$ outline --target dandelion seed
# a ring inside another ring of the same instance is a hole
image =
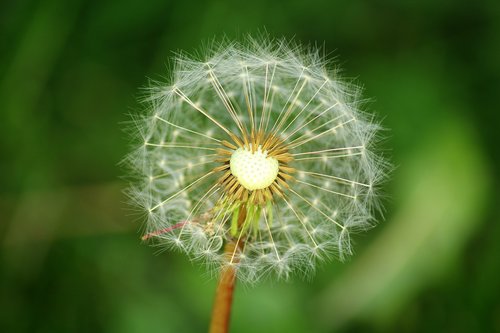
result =
[[[359,88],[340,79],[336,71],[327,68],[328,64],[318,50],[309,50],[286,42],[260,41],[249,39],[248,45],[232,44],[216,47],[200,61],[182,55],[176,58],[171,80],[167,85],[156,85],[152,87],[146,100],[152,112],[139,123],[142,145],[130,158],[134,170],[147,180],[134,187],[132,197],[148,211],[145,239],[156,239],[167,246],[178,248],[195,259],[205,260],[208,266],[224,270],[230,264],[240,280],[253,282],[270,273],[282,278],[314,271],[317,262],[335,255],[341,259],[350,253],[349,232],[373,222],[373,209],[377,207],[375,191],[383,178],[385,162],[372,152],[378,129],[370,117],[359,110]],[[223,251],[226,244],[233,244],[229,256]]]

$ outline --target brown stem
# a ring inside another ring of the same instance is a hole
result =
[[[227,333],[229,330],[229,325],[231,310],[234,289],[236,280],[235,269],[233,266],[228,265],[222,268],[217,288],[213,308],[209,333]],[[236,244],[232,242],[225,245],[225,255],[231,255],[235,251]]]
[[[228,264],[221,269],[220,277],[216,292],[212,314],[212,318],[209,333],[227,333],[229,329],[230,316],[234,290],[236,281],[236,271],[234,265]],[[243,249],[244,240],[241,239],[241,233],[237,241],[232,240],[225,244],[224,254],[230,263],[237,263],[238,259],[233,255],[239,250]],[[245,204],[240,205],[238,220],[238,227],[242,228],[245,221],[247,213]]]

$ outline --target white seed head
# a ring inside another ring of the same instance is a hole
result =
[[[137,178],[130,191],[131,197],[148,213],[144,239],[154,239],[163,245],[183,251],[193,259],[202,260],[211,268],[220,268],[226,265],[235,267],[240,280],[254,282],[271,272],[280,278],[287,278],[294,273],[304,274],[314,271],[317,262],[335,256],[342,259],[351,253],[349,237],[351,231],[364,230],[374,223],[373,213],[379,207],[376,192],[385,175],[387,163],[374,148],[379,127],[371,117],[360,111],[360,88],[340,78],[333,65],[324,59],[322,50],[307,49],[283,40],[248,39],[244,44],[232,43],[216,46],[200,60],[181,55],[175,59],[170,81],[166,84],[154,83],[145,99],[147,114],[136,122],[135,131],[139,144],[128,160]],[[231,253],[224,252],[225,244],[237,244]]]
[[[259,189],[264,189],[271,185],[275,180],[279,171],[279,161],[272,157],[267,157],[267,151],[262,152],[261,147],[259,147],[257,151],[253,152],[249,149],[245,148],[239,148],[233,152],[230,161],[230,168],[231,172],[246,189],[251,191]]]

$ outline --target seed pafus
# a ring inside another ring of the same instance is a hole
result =
[[[309,50],[285,41],[268,41],[248,39],[244,44],[231,43],[216,47],[203,59],[196,60],[187,56],[179,56],[175,59],[170,81],[166,84],[156,84],[148,90],[146,115],[136,122],[141,144],[129,159],[138,178],[130,192],[133,199],[144,208],[148,215],[144,239],[156,239],[159,244],[179,249],[195,259],[201,259],[213,268],[233,266],[240,281],[254,282],[269,272],[286,279],[295,271],[302,275],[313,271],[318,261],[333,256],[341,258],[350,253],[349,232],[369,228],[374,222],[373,213],[377,206],[375,190],[384,177],[385,161],[373,153],[374,139],[380,127],[370,117],[359,110],[359,88],[342,81],[316,49]],[[224,252],[224,244],[235,243],[230,253]]]

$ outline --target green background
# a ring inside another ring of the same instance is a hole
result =
[[[166,77],[168,59],[178,50],[194,51],[204,42],[223,36],[239,39],[247,33],[267,32],[272,36],[294,37],[296,41],[321,45],[341,63],[345,76],[355,78],[364,85],[368,111],[376,113],[388,130],[383,147],[396,167],[384,190],[387,196],[385,219],[375,230],[354,237],[356,254],[347,263],[331,262],[322,265],[313,280],[267,281],[254,286],[237,286],[231,329],[238,332],[500,332],[500,204],[495,173],[499,168],[498,144],[500,84],[500,3],[496,1],[287,1],[145,1],[131,0],[75,1],[59,0],[1,1],[0,8],[0,332],[205,332],[208,325],[215,282],[204,270],[181,255],[146,246],[139,241],[141,222],[123,194],[125,172],[118,164],[130,148],[123,122],[141,110],[137,98],[150,79]]]

